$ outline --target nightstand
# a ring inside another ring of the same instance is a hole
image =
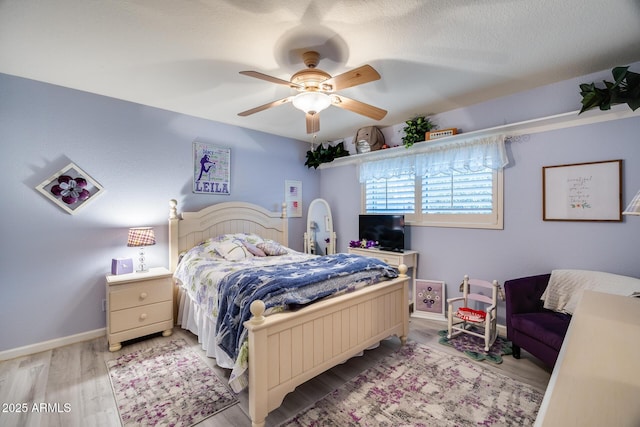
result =
[[[106,298],[107,304],[106,311],[107,335],[109,346],[109,351],[119,351],[124,341],[162,331],[164,336],[172,335],[173,321],[173,283],[172,274],[168,269],[161,267],[159,268],[151,268],[148,272],[106,276]]]

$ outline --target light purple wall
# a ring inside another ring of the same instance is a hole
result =
[[[0,259],[0,351],[102,328],[106,321],[100,305],[104,295],[104,275],[109,269],[111,257],[135,255],[125,244],[128,226],[154,225],[159,243],[147,250],[150,265],[167,264],[166,218],[169,198],[177,198],[180,209],[195,210],[212,203],[243,199],[275,210],[284,197],[284,179],[303,181],[303,217],[290,219],[290,246],[301,251],[307,205],[318,196],[330,202],[340,251],[346,251],[348,241],[357,237],[357,216],[360,210],[360,191],[356,166],[309,170],[303,165],[307,144],[270,135],[130,103],[0,74],[0,177],[5,219],[1,222],[2,252]],[[541,218],[541,166],[623,158],[623,203],[627,203],[640,187],[640,119],[636,118],[530,135],[527,141],[509,143],[511,163],[505,171],[505,227],[502,231],[411,227],[412,248],[420,251],[419,278],[447,281],[449,294],[454,294],[464,274],[500,280],[546,272],[554,268],[585,268],[640,277],[635,238],[640,235],[640,217],[625,218],[621,224],[543,222]],[[465,132],[579,109],[578,82],[610,79],[608,71],[435,116],[441,127],[460,127]],[[72,217],[35,191],[35,186],[72,160],[107,188],[105,193]],[[194,195],[191,191],[191,152],[194,139],[232,148],[232,196]]]
[[[249,201],[275,211],[284,199],[284,180],[302,180],[304,217],[290,219],[290,246],[302,251],[302,234],[306,227],[306,208],[312,199],[319,197],[319,173],[304,166],[307,144],[245,129],[46,84],[0,74],[0,194],[5,215],[1,222],[0,301],[0,351],[102,328],[105,324],[105,314],[100,307],[105,294],[104,279],[113,257],[134,257],[136,249],[126,247],[127,228],[131,226],[154,225],[158,244],[147,249],[149,265],[154,266],[168,265],[167,237],[168,200],[178,199],[180,210],[197,210],[209,204],[233,200]],[[72,161],[105,187],[105,192],[72,217],[36,191],[35,186]],[[194,140],[231,147],[232,170],[230,196],[192,194],[192,144]]]
[[[504,172],[504,230],[488,230],[424,227],[409,227],[411,249],[419,251],[418,278],[446,281],[449,296],[458,295],[458,288],[464,274],[503,282],[511,278],[546,273],[557,268],[590,269],[640,277],[637,240],[640,235],[640,217],[626,217],[619,223],[546,222],[542,220],[542,167],[546,166],[616,159],[623,159],[623,205],[627,204],[640,188],[640,117],[528,135],[508,144],[510,163]],[[611,79],[609,70],[598,74],[560,83],[435,116],[442,128],[459,127],[466,132],[573,111],[580,108],[578,83]],[[332,206],[339,251],[346,251],[349,241],[358,238],[357,217],[360,212],[360,190],[357,167],[350,165],[321,170],[321,194]],[[499,306],[499,321],[504,324],[504,302]],[[633,70],[640,70],[639,64],[634,64]]]

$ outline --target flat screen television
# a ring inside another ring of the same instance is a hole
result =
[[[379,242],[379,249],[388,251],[403,252],[405,248],[405,230],[404,215],[380,214],[367,214],[359,216],[359,239],[373,240]]]

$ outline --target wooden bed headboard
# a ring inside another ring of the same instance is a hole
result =
[[[169,203],[169,269],[173,272],[177,266],[180,252],[187,250],[208,238],[229,233],[254,233],[262,237],[274,240],[288,247],[288,222],[285,203],[280,212],[272,212],[260,206],[245,202],[227,202],[215,204],[196,212],[183,212],[179,215],[177,209],[177,201],[172,199]]]

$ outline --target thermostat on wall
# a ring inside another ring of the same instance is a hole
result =
[[[131,258],[113,258],[112,261],[111,272],[113,275],[117,275],[131,273],[133,272],[133,262]]]

